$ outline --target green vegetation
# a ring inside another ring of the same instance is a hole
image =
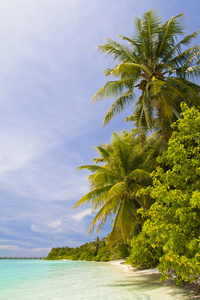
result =
[[[110,144],[105,144],[95,147],[100,156],[93,160],[94,164],[82,166],[79,170],[86,169],[93,173],[88,177],[91,190],[76,203],[74,209],[85,203],[90,203],[96,215],[90,227],[89,232],[97,225],[97,231],[109,220],[113,221],[112,230],[105,240],[92,242],[77,248],[57,248],[52,250],[46,259],[61,259],[65,258],[91,260],[105,260],[116,259],[129,256],[128,262],[139,268],[144,268],[157,266],[162,273],[162,280],[167,279],[172,272],[175,276],[176,282],[180,287],[183,281],[193,282],[200,274],[200,119],[200,87],[189,80],[198,79],[200,74],[200,45],[187,48],[198,33],[198,30],[180,40],[179,36],[184,34],[183,14],[173,17],[165,23],[161,22],[156,12],[152,10],[143,15],[141,19],[135,18],[135,36],[130,38],[121,36],[129,45],[125,46],[108,39],[106,44],[98,47],[100,51],[113,56],[117,64],[114,68],[105,70],[105,76],[114,76],[116,80],[107,82],[92,98],[93,102],[106,97],[113,97],[117,98],[105,116],[104,124],[108,123],[116,114],[135,101],[135,88],[139,89],[141,94],[135,104],[133,113],[126,120],[134,122],[134,129],[130,132],[114,133]]]
[[[124,241],[118,241],[111,250],[110,250],[106,244],[105,240],[101,240],[97,237],[95,241],[87,243],[76,248],[65,247],[57,248],[52,248],[46,259],[47,260],[57,260],[66,259],[75,260],[98,261],[105,261],[114,260],[122,258],[126,258],[130,254],[128,245],[124,243],[122,242]]]
[[[183,104],[183,119],[178,120],[173,126],[178,131],[174,131],[167,150],[158,159],[161,165],[157,169],[152,175],[153,179],[153,185],[139,192],[143,194],[150,194],[156,201],[147,212],[143,212],[148,219],[143,226],[142,232],[132,240],[132,253],[128,261],[134,265],[154,265],[158,262],[158,268],[163,274],[162,278],[167,279],[170,272],[174,272],[176,277],[176,283],[181,285],[182,281],[188,281],[192,282],[197,278],[200,273],[200,173],[200,111],[194,108],[189,109]]]
[[[152,160],[150,165],[149,162],[149,153],[146,154],[145,148],[142,152],[138,146],[137,140],[134,136],[130,136],[125,132],[122,134],[114,134],[110,145],[105,144],[95,148],[100,153],[100,158],[94,159],[95,165],[88,165],[79,167],[79,170],[86,169],[92,172],[93,174],[89,176],[91,191],[79,200],[74,207],[75,208],[86,202],[91,202],[93,210],[99,209],[90,227],[89,232],[98,221],[99,223],[97,230],[107,221],[107,217],[111,216],[114,219],[110,238],[114,240],[118,238],[119,235],[123,237],[124,241],[128,239],[133,228],[135,222],[138,218],[137,209],[142,207],[146,210],[150,205],[151,201],[150,197],[143,196],[138,198],[136,195],[137,191],[151,183],[150,174],[152,170]],[[99,161],[103,165],[99,166]]]
[[[120,36],[123,41],[128,42],[128,45],[122,45],[110,39],[104,44],[98,47],[99,51],[112,56],[118,64],[113,68],[107,68],[104,75],[114,77],[115,80],[109,81],[93,96],[92,102],[108,97],[112,97],[117,98],[108,111],[104,119],[103,124],[107,124],[115,115],[134,102],[135,104],[133,114],[126,120],[133,121],[138,131],[139,142],[141,142],[146,138],[148,131],[157,130],[164,135],[165,140],[169,136],[170,124],[180,117],[180,103],[185,102],[189,106],[199,106],[199,95],[200,87],[190,81],[199,77],[200,70],[199,63],[199,46],[194,46],[190,48],[186,48],[198,34],[198,30],[180,40],[180,36],[184,35],[184,29],[183,22],[184,14],[173,17],[163,24],[155,10],[151,10],[143,14],[142,19],[135,17],[135,35],[131,37]],[[137,88],[141,94],[135,103],[135,91]]]

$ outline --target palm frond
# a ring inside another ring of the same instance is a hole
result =
[[[151,104],[151,96],[152,88],[150,83],[148,82],[146,86],[146,88],[142,98],[143,102],[142,101],[143,108],[143,112],[145,120],[145,123],[148,128],[148,130],[152,131],[153,117],[153,108]],[[157,87],[158,89],[158,85],[156,85]],[[154,91],[155,93],[155,88]]]
[[[134,218],[136,218],[136,211],[134,202],[132,201],[128,198],[126,198],[122,203],[121,209],[119,210],[119,214],[118,221],[120,224],[121,231],[124,242],[126,241],[129,236],[130,231],[132,226],[131,225],[133,222]]]
[[[93,174],[93,178],[97,178],[97,176],[106,176],[107,180],[109,175],[112,178],[118,178],[118,177],[115,173],[108,169],[104,166],[90,165],[83,165],[85,166],[81,166],[76,169],[81,170],[86,169],[94,173],[95,171],[95,174]]]
[[[141,47],[140,43],[139,43],[133,38],[129,38],[125,36],[120,35],[118,36],[124,40],[128,41],[131,45],[133,49],[133,53],[135,54],[135,62],[138,63],[139,63],[141,59],[140,60],[141,54]]]
[[[171,50],[165,57],[162,62],[165,63],[165,62],[168,63],[169,59],[170,61],[172,57],[176,56],[181,54],[181,47],[182,45],[187,46],[189,46],[193,39],[196,38],[199,32],[199,30],[196,31],[192,33],[193,34],[188,35],[181,40],[181,41],[174,45],[174,46]]]
[[[85,203],[89,203],[91,200],[96,201],[100,201],[100,199],[103,199],[104,202],[105,200],[106,195],[109,191],[111,187],[112,189],[112,185],[107,185],[109,186],[100,187],[102,188],[97,188],[91,191],[82,197],[73,207],[73,209],[75,209],[79,207],[81,205]]]
[[[144,31],[146,36],[145,40],[146,50],[146,54],[148,58],[148,62],[151,66],[153,53],[153,48],[155,40],[155,36],[158,34],[158,30],[160,23],[160,18],[155,10],[152,9],[144,14],[143,15],[143,21],[142,23],[143,27],[143,31]]]
[[[170,94],[166,93],[169,91],[169,85],[166,90],[166,91],[157,95],[156,100],[157,98],[156,110],[156,114],[160,119],[161,120],[166,119],[169,121],[171,121],[173,116],[172,107],[175,109],[176,108],[176,104],[177,94],[180,96],[182,95],[177,89],[170,85],[171,90],[173,90]]]
[[[195,47],[194,46],[191,50],[191,53],[187,56],[189,56],[185,62],[182,68],[185,69],[186,69],[191,66],[195,64],[196,62],[200,57],[200,47],[199,45]]]
[[[125,142],[123,138],[123,136],[119,136],[115,133],[113,133],[112,146],[113,144],[114,151],[113,160],[117,166],[120,171],[120,172],[124,177],[129,172],[129,168],[130,166],[128,162],[129,162],[130,156],[131,155],[133,151],[133,147],[132,145]]]
[[[152,86],[148,83],[146,87],[145,91],[138,99],[138,100],[135,105],[136,108],[132,119],[136,120],[135,121],[135,124],[138,129],[138,133],[140,144],[142,145],[146,138],[148,130],[150,131],[152,130],[153,120],[154,119],[153,114],[153,108],[151,104],[151,98],[149,95],[149,87]]]
[[[133,84],[134,83],[133,78],[128,78],[130,79],[126,79],[114,81],[108,81],[105,85],[104,87],[103,87],[95,93],[95,94],[91,99],[91,103],[101,100],[104,98],[115,97],[125,92],[127,88],[131,89],[130,88]]]
[[[127,121],[131,121],[132,120],[134,121],[134,125],[136,126],[138,134],[139,143],[141,147],[144,143],[146,139],[147,135],[148,129],[144,112],[144,108],[143,105],[138,105],[138,101],[136,104],[137,104],[135,111],[132,117],[126,118]],[[138,98],[142,98],[142,96]]]
[[[93,230],[97,222],[99,222],[99,226],[97,228],[96,232],[98,232],[102,225],[102,224],[106,222],[107,216],[111,214],[111,211],[113,206],[113,202],[116,199],[110,198],[101,208],[98,213],[97,213],[90,226],[88,232],[88,234]]]
[[[183,71],[182,73],[178,73],[178,77],[179,76],[183,77],[184,74],[184,67],[189,67],[193,62],[195,60],[197,61],[200,55],[200,51],[199,46],[194,46],[188,49],[183,52],[182,52],[171,60],[170,63],[174,65],[174,70],[179,69],[180,69]]]
[[[112,225],[112,230],[110,235],[111,235],[110,237],[111,241],[114,237],[115,236],[116,238],[116,233],[119,229],[120,232],[121,230],[119,222],[122,205],[122,202],[120,202],[117,213],[116,214],[114,219],[114,223]]]
[[[188,80],[195,80],[200,78],[200,66],[191,66],[186,69],[188,70],[185,70],[185,78]]]
[[[200,90],[199,86],[193,83],[187,81],[183,79],[179,78],[167,77],[168,86],[173,87],[176,89],[176,93],[179,95],[181,95],[183,99],[189,106],[193,105],[198,106],[200,103],[200,99],[199,94]]]
[[[100,146],[96,147],[95,145],[94,148],[98,151],[101,156],[101,158],[103,161],[108,160],[108,159],[110,156],[110,152],[108,151],[104,148]],[[94,159],[93,160],[94,162]]]
[[[113,117],[118,113],[120,113],[128,106],[134,101],[134,93],[132,89],[130,89],[120,96],[112,105],[107,112],[103,121],[103,125],[104,125],[108,124]]]
[[[109,55],[112,55],[114,58],[114,60],[117,60],[121,62],[126,61],[137,61],[137,57],[128,47],[124,47],[124,46],[108,38],[105,40],[107,41],[105,44],[101,45],[98,46],[98,50],[103,53],[106,52],[108,56]]]
[[[146,179],[149,179],[150,177],[150,173],[144,170],[140,169],[136,169],[134,170],[130,173],[129,174],[127,177],[131,178],[137,181],[137,182],[141,182]]]
[[[136,63],[129,62],[125,62],[120,64],[113,69],[112,74],[117,77],[117,76],[121,76],[123,78],[127,78],[129,76],[133,76],[135,74],[140,75],[141,71],[145,72],[148,75],[152,74],[151,73],[148,68],[144,65]]]
[[[107,195],[107,199],[109,199],[115,197],[118,199],[120,199],[122,194],[126,192],[127,188],[127,187],[126,183],[122,181],[123,182],[118,182],[112,186],[109,190],[108,194]]]
[[[93,183],[94,186],[98,185],[102,185],[102,186],[111,184],[111,183],[115,184],[114,183],[121,179],[119,174],[113,171],[106,169],[102,172],[96,172],[96,173],[91,175],[89,179],[90,182],[94,182]]]
[[[196,31],[190,34],[185,37],[177,44],[177,48],[179,48],[179,45],[189,46],[191,44],[192,40],[196,38],[200,30],[196,30]]]
[[[157,57],[155,65],[156,64],[157,64],[159,58],[163,58],[171,52],[171,48],[172,50],[174,47],[174,38],[176,35],[180,35],[183,34],[183,27],[182,22],[184,14],[180,14],[176,16],[169,19],[167,22],[160,26],[159,37],[159,41],[157,45],[156,56]]]
[[[150,97],[154,97],[158,95],[161,92],[162,88],[166,83],[164,80],[157,79],[156,77],[153,77],[151,81],[149,83],[149,95]]]
[[[89,170],[87,171],[95,172],[99,170],[101,170],[102,167],[101,166],[93,165],[85,165],[77,167],[77,171],[78,169],[79,171],[85,169]]]

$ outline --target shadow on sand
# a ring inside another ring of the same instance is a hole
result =
[[[164,292],[166,296],[169,295],[169,298],[173,298],[179,300],[200,300],[200,294],[190,289],[186,288],[181,289],[178,287],[174,287],[174,280],[169,280],[162,283],[158,280],[160,279],[160,274],[134,274],[135,272],[133,271],[133,276],[128,276],[126,281],[119,281],[115,284],[109,285],[115,287],[127,287],[132,293],[136,300],[152,300],[157,299],[161,300]],[[152,292],[156,293],[156,299],[150,295]]]

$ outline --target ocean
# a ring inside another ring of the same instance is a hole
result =
[[[73,261],[51,261],[39,260],[17,259],[0,259],[0,299],[3,300],[88,300],[143,300],[192,299],[200,299],[192,296],[188,292],[182,291],[170,285],[162,285],[158,280],[158,275],[149,275],[144,272],[143,276],[136,276],[133,271],[127,272],[125,267],[115,265],[107,263],[97,262]]]

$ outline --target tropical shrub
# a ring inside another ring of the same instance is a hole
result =
[[[142,232],[133,242],[133,251],[131,256],[134,263],[143,256],[147,255],[149,261],[151,261],[156,251],[155,259],[159,259],[158,267],[162,274],[162,279],[167,279],[170,272],[174,272],[176,277],[176,283],[181,285],[183,281],[193,282],[200,274],[200,153],[200,111],[194,108],[189,109],[184,105],[182,105],[183,113],[181,118],[172,126],[178,130],[174,131],[167,150],[161,156],[158,160],[161,164],[153,174],[153,186],[149,187],[140,192],[143,194],[150,194],[156,201],[147,212],[141,212],[149,218],[144,224]],[[141,255],[136,255],[140,252],[135,251],[141,246],[141,240],[144,240],[144,245],[148,245],[148,252],[145,247],[141,247]],[[157,251],[159,248],[159,256]]]

